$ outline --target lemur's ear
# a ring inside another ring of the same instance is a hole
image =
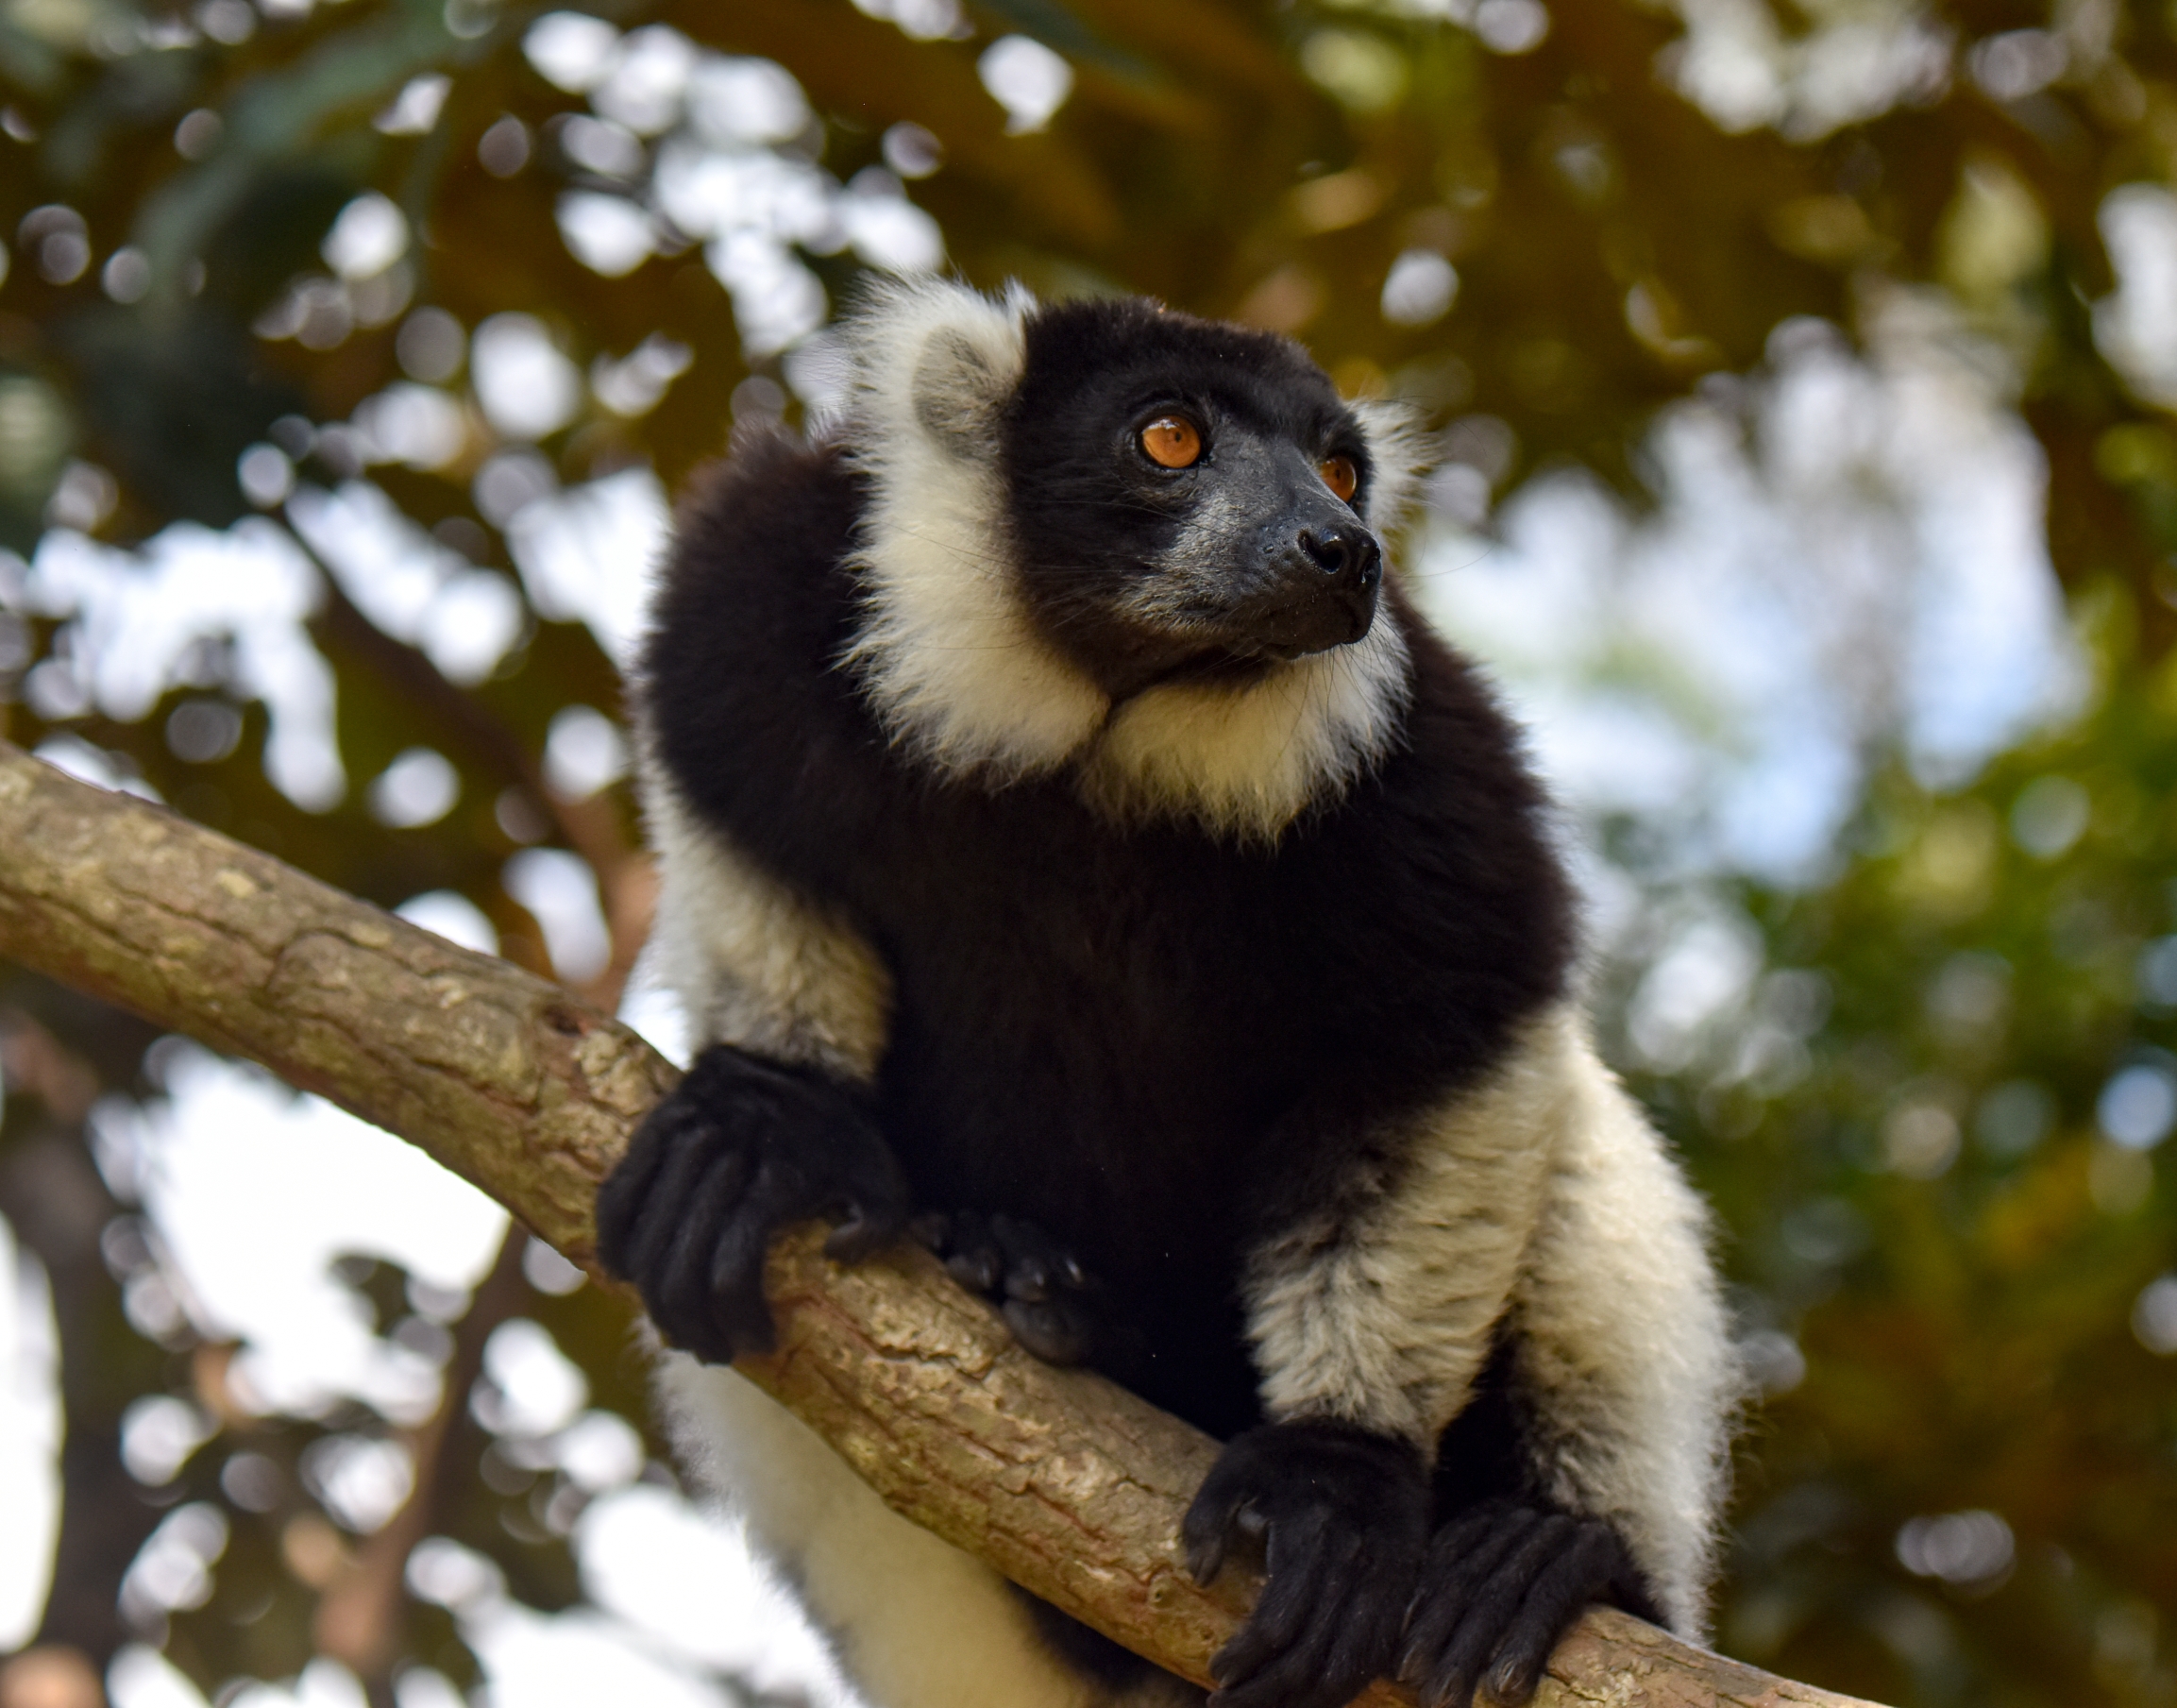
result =
[[[1422,431],[1418,413],[1408,403],[1376,399],[1349,402],[1368,447],[1372,472],[1369,492],[1364,499],[1366,522],[1381,533],[1396,531],[1407,521],[1425,474],[1439,460],[1432,442]]]
[[[1018,285],[994,299],[951,280],[886,280],[873,286],[843,324],[854,373],[861,455],[871,463],[907,468],[904,461],[935,450],[950,462],[987,467],[994,460],[1002,410],[1025,364],[1023,322],[1037,305]],[[904,476],[909,489],[925,483],[927,474]]]
[[[1014,376],[1000,369],[984,345],[954,327],[939,327],[929,336],[912,377],[912,395],[916,419],[948,452],[968,462],[986,461],[996,444],[997,414],[1011,388]]]

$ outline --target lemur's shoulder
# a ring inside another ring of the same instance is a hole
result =
[[[670,712],[688,697],[675,691],[693,685],[704,699],[744,673],[773,677],[788,672],[828,668],[852,604],[852,581],[844,565],[866,498],[867,481],[838,442],[774,427],[738,435],[731,454],[697,471],[678,509],[673,548],[663,571],[637,679],[647,706]]]
[[[1525,733],[1488,671],[1446,641],[1420,611],[1404,583],[1393,577],[1386,586],[1386,602],[1408,638],[1411,677],[1395,740],[1381,770],[1384,790],[1406,813],[1426,820],[1431,830],[1462,844],[1477,838],[1502,842],[1527,871],[1542,878],[1561,877],[1556,805],[1532,761]]]
[[[858,589],[848,561],[866,499],[867,478],[837,441],[772,429],[740,435],[730,456],[699,474],[681,506],[672,553],[665,565],[631,690],[637,723],[654,767],[698,814],[716,827],[742,832],[762,825],[806,824],[811,817],[858,820],[874,811],[887,741],[839,660],[856,620]]]

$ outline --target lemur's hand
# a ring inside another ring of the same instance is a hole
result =
[[[1650,1621],[1661,1618],[1644,1581],[1617,1530],[1607,1521],[1514,1502],[1491,1502],[1459,1514],[1438,1530],[1430,1544],[1400,1661],[1399,1678],[1416,1688],[1423,1708],[1468,1708],[1486,1675],[1488,1695],[1501,1704],[1523,1704],[1533,1696],[1550,1651],[1590,1601],[1607,1600]]]
[[[1418,1451],[1409,1443],[1334,1422],[1295,1422],[1263,1426],[1228,1443],[1185,1517],[1182,1535],[1195,1580],[1209,1582],[1236,1537],[1264,1536],[1267,1581],[1248,1621],[1209,1665],[1218,1685],[1209,1708],[1342,1708],[1372,1680],[1391,1671],[1426,1549],[1431,1498]]]
[[[1086,1361],[1097,1345],[1096,1285],[1072,1253],[1033,1223],[1004,1214],[987,1216],[971,1210],[918,1217],[911,1227],[917,1239],[943,1260],[955,1282],[995,1302],[1018,1342],[1036,1357],[1053,1364],[1072,1365]]]
[[[908,1217],[907,1188],[898,1163],[853,1091],[817,1070],[791,1066],[721,1044],[705,1051],[678,1088],[648,1115],[598,1198],[599,1255],[607,1269],[633,1283],[667,1341],[709,1361],[725,1362],[741,1353],[772,1350],[776,1330],[762,1291],[764,1260],[773,1234],[789,1224],[819,1216],[837,1223],[825,1250],[839,1260],[856,1261],[903,1233]]]

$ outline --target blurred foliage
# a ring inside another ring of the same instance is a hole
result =
[[[1715,1198],[1767,1398],[1747,1439],[1723,1643],[1792,1675],[1899,1704],[2177,1702],[2177,1295],[2152,1308],[2177,1230],[2177,1189],[2162,1151],[2107,1136],[2116,1087],[2177,1083],[2177,678],[2166,657],[2177,622],[2177,388],[2112,365],[2103,210],[2118,186],[2177,180],[2177,10],[2102,0],[1638,5],[1619,0],[998,0],[652,3],[594,8],[617,26],[785,67],[814,116],[765,147],[882,200],[909,190],[967,278],[1055,294],[1131,289],[1302,335],[1349,391],[1395,393],[1486,456],[1495,491],[1570,459],[1641,501],[1641,437],[1660,406],[1761,362],[1778,327],[1807,314],[1852,328],[1898,291],[1932,292],[2004,380],[2048,456],[2050,548],[2096,651],[2098,690],[2079,721],[1950,791],[1884,771],[1824,883],[1788,893],[1711,882],[1692,900],[1765,972],[1673,1056],[1640,1044],[1644,966],[1623,964],[1607,991],[1623,1058]],[[607,125],[521,51],[540,8],[508,0],[0,1],[0,544],[28,555],[53,526],[132,545],[178,521],[224,527],[305,485],[371,478],[461,561],[503,572],[515,563],[487,476],[515,441],[428,334],[511,311],[535,315],[591,386],[541,437],[547,479],[576,482],[647,463],[670,485],[725,446],[732,419],[801,409],[789,336],[759,336],[730,257],[659,213],[660,129]],[[211,1602],[173,1618],[168,1649],[199,1683],[292,1674],[310,1654],[314,1610],[366,1541],[336,1533],[294,1469],[312,1440],[374,1419],[243,1419],[220,1404],[218,1349],[124,1315],[133,1216],[89,1167],[82,1127],[98,1090],[146,1095],[141,1028],[19,977],[0,982],[10,1096],[0,1136],[0,1205],[55,1277],[71,1419],[62,1570],[44,1635],[104,1660],[127,1635],[114,1595],[143,1536],[182,1497],[226,1503],[236,1528]],[[471,898],[517,960],[551,972],[545,933],[501,877],[518,848],[564,844],[599,878],[616,952],[592,989],[616,989],[647,905],[625,786],[580,801],[554,790],[540,759],[555,713],[617,702],[613,667],[586,630],[531,596],[515,644],[479,682],[460,683],[329,584],[308,628],[336,675],[339,753],[357,779],[422,745],[452,760],[459,803],[427,825],[390,823],[363,788],[305,807],[272,786],[260,761],[267,714],[211,660],[139,717],[35,692],[62,626],[0,609],[0,734],[82,738],[186,812],[386,905],[442,888]],[[498,1462],[453,1393],[430,1525],[492,1554],[532,1606],[572,1599],[565,1482]],[[139,1489],[115,1460],[122,1410],[155,1391],[194,1395],[228,1429],[166,1488]],[[603,1300],[501,1297],[548,1325],[609,1406],[640,1412],[622,1322]],[[430,458],[364,457],[346,424],[395,387],[424,381],[455,406],[454,442]],[[1046,127],[1011,118],[978,70],[992,41],[1021,34],[1064,56],[1074,82]],[[472,1672],[443,1613],[405,1603],[365,1679],[376,1701],[403,1660]],[[582,194],[641,210],[643,241],[599,271],[557,228]],[[336,218],[375,192],[414,238],[343,273],[324,248]],[[815,238],[785,245],[835,303],[851,291],[869,246]],[[265,1510],[237,1506],[220,1473],[242,1451],[274,1464]],[[358,1262],[351,1280],[391,1328],[399,1280]],[[675,372],[630,385],[646,347]],[[208,701],[243,721],[207,739]],[[1641,871],[1637,826],[1612,852]]]
[[[2077,726],[2010,754],[1966,789],[1936,795],[1894,773],[1871,789],[1837,880],[1810,893],[1740,892],[1768,962],[1747,1003],[1689,1047],[1682,1070],[1633,1082],[1688,1152],[1719,1208],[1758,1370],[1775,1386],[1741,1452],[1737,1559],[1718,1627],[1725,1649],[1781,1670],[1900,1703],[2170,1702],[2177,1689],[2162,1617],[2177,1604],[2176,1317],[2158,1281],[2177,1246],[2177,1186],[2163,1150],[2177,1020],[2177,669],[2142,664],[2135,602],[2107,581],[2084,601],[2101,674],[2095,706]],[[1615,1012],[1639,1017],[1639,996],[1625,989]]]

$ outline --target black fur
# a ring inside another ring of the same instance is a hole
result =
[[[1407,1626],[1397,1676],[1415,1687],[1423,1708],[1468,1708],[1484,1678],[1489,1695],[1498,1703],[1520,1704],[1533,1696],[1551,1649],[1572,1620],[1592,1601],[1610,1600],[1651,1621],[1660,1617],[1643,1579],[1616,1530],[1605,1521],[1570,1514],[1546,1502],[1486,1501],[1442,1525],[1430,1542]]]
[[[1384,588],[1412,651],[1412,699],[1395,752],[1337,802],[1292,823],[1271,847],[1221,839],[1188,824],[1107,821],[1060,774],[996,788],[941,774],[886,738],[843,656],[865,598],[848,563],[868,482],[844,446],[771,434],[744,441],[684,512],[637,683],[659,761],[691,806],[748,858],[859,931],[892,973],[896,1009],[874,1085],[818,1091],[819,1075],[793,1069],[792,1091],[749,1077],[753,1057],[715,1049],[649,1125],[599,1207],[606,1262],[639,1282],[669,1339],[711,1358],[751,1344],[761,1222],[858,1200],[861,1230],[900,1226],[907,1209],[947,1211],[971,1279],[1010,1295],[1021,1259],[982,1216],[1021,1218],[1026,1256],[1092,1276],[1049,1339],[1232,1445],[1190,1519],[1190,1545],[1207,1566],[1244,1513],[1268,1523],[1272,1588],[1220,1666],[1220,1704],[1337,1703],[1393,1662],[1430,1528],[1428,1487],[1410,1446],[1333,1426],[1263,1425],[1237,1287],[1243,1256],[1264,1233],[1397,1167],[1384,1137],[1502,1058],[1518,1026],[1564,994],[1575,942],[1569,894],[1512,730],[1475,674]],[[1233,445],[1285,442],[1303,469],[1331,452],[1367,459],[1356,427],[1319,372],[1285,342],[1124,305],[1074,305],[1031,321],[1029,375],[1010,404],[1002,443],[1015,498],[1011,526],[1045,631],[1120,692],[1138,634],[1104,621],[1110,591],[1176,535],[1174,503],[1112,496],[1110,424],[1177,399]],[[1617,1560],[1576,1535],[1565,1571],[1502,1588],[1481,1656],[1525,1665],[1542,1618]],[[802,1157],[797,1187],[744,1208],[733,1229],[680,1226],[701,1180],[773,1168]],[[1517,1494],[1512,1410],[1460,1420],[1474,1438],[1472,1497]],[[1149,672],[1251,673],[1262,659],[1218,651],[1149,657]],[[1467,1650],[1415,1641],[1430,1684],[1468,1680]],[[868,1146],[881,1133],[905,1184],[895,1201]],[[1441,1532],[1426,1581],[1447,1583],[1446,1541]],[[700,1321],[706,1288],[725,1301],[715,1327]],[[752,1098],[780,1123],[757,1138]]]

